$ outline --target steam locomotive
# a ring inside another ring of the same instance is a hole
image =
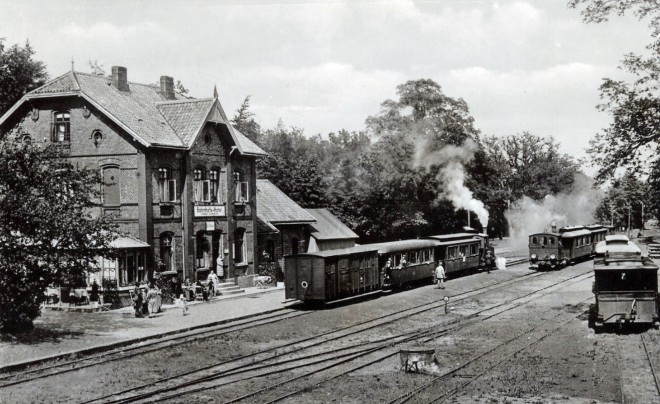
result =
[[[494,250],[487,235],[473,232],[431,236],[420,239],[404,240],[356,246],[348,248],[291,255],[285,257],[285,298],[310,302],[328,302],[372,294],[417,283],[429,282],[434,279],[434,270],[440,261],[443,265],[447,275],[461,271],[481,269],[490,269],[495,267],[495,257]]]
[[[600,225],[590,225],[588,226],[570,226],[557,229],[553,226],[551,232],[547,232],[537,233],[529,235],[529,253],[530,269],[536,269],[540,270],[549,269],[560,269],[566,266],[589,258],[593,256],[597,243],[604,241],[606,236],[611,232],[608,227]]]

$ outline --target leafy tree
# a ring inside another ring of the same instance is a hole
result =
[[[651,198],[649,190],[641,180],[637,179],[633,174],[629,173],[613,180],[603,200],[596,210],[596,218],[603,222],[610,222],[617,226],[627,227],[630,220],[630,228],[642,228],[646,217],[648,216],[648,208],[652,209]],[[642,210],[647,209],[642,218]]]
[[[574,180],[574,175],[578,168],[577,163],[570,156],[559,153],[559,145],[553,137],[545,138],[534,135],[528,132],[516,135],[510,135],[503,138],[493,137],[487,137],[482,141],[490,168],[495,175],[489,180],[495,183],[495,189],[502,192],[511,202],[526,196],[536,200],[541,200],[547,195],[552,195],[569,190]]]
[[[95,261],[95,256],[112,254],[108,247],[113,236],[115,227],[107,216],[93,215],[99,195],[100,175],[96,170],[78,170],[67,160],[60,158],[55,147],[16,142],[9,135],[0,140],[0,241],[0,331],[13,332],[31,329],[33,320],[39,315],[47,285],[61,285],[69,280],[79,278]]]
[[[365,182],[375,187],[369,212],[377,211],[383,207],[378,205],[389,198],[393,200],[385,207],[392,210],[387,212],[392,220],[375,220],[373,233],[387,234],[392,238],[419,235],[419,231],[437,233],[455,230],[465,223],[466,211],[453,212],[447,199],[445,169],[450,161],[459,162],[458,167],[462,169],[469,158],[468,145],[479,137],[465,100],[453,98],[443,94],[440,86],[432,80],[422,79],[407,82],[397,87],[398,100],[388,100],[382,103],[380,113],[367,119],[367,132],[376,140],[371,151],[372,155],[365,169],[371,173]],[[396,223],[415,223],[415,233],[410,227],[397,229]]]
[[[246,97],[234,116],[231,121],[232,125],[254,142],[258,144],[261,131],[260,125],[255,121],[253,113],[249,110],[250,106],[250,96],[246,96]]]
[[[48,77],[44,62],[33,60],[34,51],[27,40],[23,48],[17,45],[13,45],[7,50],[4,45],[4,38],[0,38],[0,117],[8,110],[26,93],[44,84]]]
[[[304,136],[302,130],[295,128],[286,128],[281,121],[276,128],[264,132],[262,138],[262,145],[269,155],[259,161],[257,169],[259,177],[270,180],[282,191],[303,207],[312,208],[325,206],[325,197],[323,193],[325,188],[323,174],[319,165],[318,151],[314,152],[318,138],[309,139]]]
[[[658,80],[660,76],[660,16],[657,0],[621,0],[617,1],[589,0],[571,0],[568,6],[576,8],[583,6],[582,14],[585,21],[599,23],[607,20],[610,14],[624,15],[628,11],[641,20],[648,19],[654,41],[646,47],[650,50],[650,55],[646,56],[631,54],[626,55],[622,63],[622,68],[636,78],[630,82],[605,78],[600,88],[603,103],[597,108],[612,115],[612,123],[592,139],[588,152],[599,169],[595,179],[601,183],[616,176],[619,168],[625,169],[631,173],[639,173],[648,172],[648,160],[657,161],[660,132],[657,130],[660,124],[660,84]]]

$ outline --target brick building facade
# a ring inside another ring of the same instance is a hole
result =
[[[225,277],[248,282],[258,263],[257,245],[256,160],[266,153],[231,125],[217,97],[203,99],[188,99],[174,92],[173,78],[165,76],[160,77],[160,86],[128,82],[126,68],[114,66],[109,77],[76,72],[67,72],[26,95],[0,118],[0,136],[14,136],[18,141],[51,142],[77,166],[100,170],[103,178],[102,194],[94,214],[111,215],[118,224],[122,236],[114,243],[121,253],[117,260],[104,260],[99,276],[115,278],[120,286],[151,277],[152,271],[176,271],[183,278],[195,279],[221,267]]]

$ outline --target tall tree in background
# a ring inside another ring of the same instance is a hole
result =
[[[33,59],[34,51],[27,40],[23,48],[15,44],[7,49],[4,44],[4,38],[0,38],[0,117],[8,110],[26,93],[44,84],[48,77],[44,63]]]
[[[607,20],[611,14],[623,15],[628,11],[641,20],[648,20],[654,42],[647,45],[651,55],[626,54],[621,67],[636,78],[630,82],[606,78],[600,88],[603,103],[597,107],[602,111],[609,113],[613,117],[611,125],[595,136],[588,151],[594,162],[600,167],[595,180],[602,182],[615,177],[619,168],[624,168],[630,173],[649,173],[648,161],[656,161],[660,151],[658,141],[660,137],[660,76],[660,10],[657,0],[621,0],[617,1],[589,0],[570,0],[568,5],[575,8],[584,7],[581,12],[585,22],[599,23]]]
[[[574,182],[574,175],[578,168],[577,164],[572,157],[560,153],[557,141],[553,137],[545,138],[526,132],[516,135],[510,135],[503,138],[493,137],[485,137],[482,143],[492,170],[496,174],[495,178],[491,178],[496,188],[502,190],[505,194],[507,199],[512,202],[526,196],[538,201],[543,199],[547,195],[554,195],[569,190]]]
[[[325,187],[323,174],[319,166],[319,156],[323,152],[319,152],[318,137],[309,139],[305,137],[302,130],[297,128],[287,128],[281,121],[276,128],[267,130],[262,133],[261,145],[270,154],[258,162],[257,170],[260,178],[269,180],[301,206],[307,208],[325,207],[325,197],[324,193]]]
[[[446,161],[441,152],[447,147],[462,148],[468,142],[478,138],[478,131],[465,101],[447,96],[435,81],[427,79],[409,81],[397,87],[398,100],[388,100],[382,103],[380,113],[367,119],[368,134],[376,141],[371,151],[377,155],[370,157],[370,165],[375,166],[367,183],[376,184],[381,188],[373,188],[371,205],[383,209],[379,204],[384,204],[389,214],[394,216],[392,221],[372,219],[373,225],[383,227],[373,232],[387,235],[389,239],[414,236],[427,231],[437,233],[456,230],[465,222],[465,212],[454,213],[451,203],[441,197],[446,189],[441,173]],[[379,211],[371,208],[370,212]]]
[[[258,144],[260,139],[261,129],[260,125],[254,120],[254,115],[250,110],[250,96],[246,96],[246,97],[234,116],[231,120],[232,125],[251,140]]]
[[[54,146],[46,146],[15,142],[12,136],[5,136],[0,142],[0,288],[0,332],[15,332],[31,329],[33,320],[39,315],[47,285],[69,284],[72,279],[80,279],[98,255],[111,253],[108,248],[116,227],[106,215],[91,215],[97,204],[101,180],[97,170],[78,170],[66,160],[60,158]]]
[[[651,193],[652,190],[646,187],[644,183],[638,179],[632,174],[627,174],[612,181],[603,200],[596,210],[596,218],[602,222],[607,223],[611,223],[616,226],[623,227],[627,227],[630,223],[630,228],[643,228],[643,224],[648,216],[652,198]]]

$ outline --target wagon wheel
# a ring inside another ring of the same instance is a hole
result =
[[[591,305],[589,308],[588,317],[588,328],[594,329],[594,330],[597,334],[599,326],[598,328],[596,325],[596,318],[597,314],[595,305]]]

